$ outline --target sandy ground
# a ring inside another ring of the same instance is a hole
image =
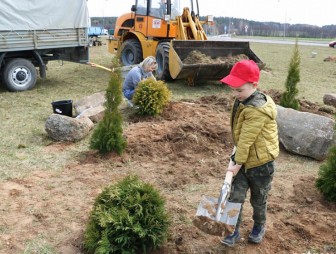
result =
[[[325,201],[313,185],[321,162],[316,162],[311,159],[289,154],[282,150],[277,162],[277,169],[269,198],[267,228],[267,232],[264,241],[258,245],[247,243],[248,235],[252,227],[251,208],[247,198],[244,207],[244,220],[241,231],[243,238],[233,249],[221,245],[218,236],[208,235],[193,226],[192,221],[202,195],[217,197],[225,174],[225,170],[232,147],[230,130],[228,125],[231,100],[212,96],[191,102],[172,102],[161,117],[142,119],[133,117],[125,131],[129,147],[121,157],[114,154],[102,157],[92,151],[83,154],[59,172],[38,171],[25,179],[13,179],[0,183],[0,253],[8,254],[23,253],[29,244],[51,246],[58,253],[70,254],[85,253],[82,248],[84,230],[94,200],[104,187],[122,179],[129,174],[138,174],[141,179],[154,185],[166,199],[166,206],[172,221],[168,242],[157,253],[309,253],[336,253],[336,205]],[[73,144],[54,143],[44,148],[45,153],[53,154]],[[33,253],[48,253],[46,252],[29,252]]]

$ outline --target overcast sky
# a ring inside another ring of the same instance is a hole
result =
[[[271,21],[283,23],[298,24],[308,24],[321,26],[326,25],[336,24],[336,0],[250,0],[199,0],[200,12],[201,16],[211,15],[218,16],[240,18],[257,21]],[[130,11],[131,5],[134,4],[135,0],[88,0],[89,13],[91,17],[96,16],[104,17],[117,16]]]

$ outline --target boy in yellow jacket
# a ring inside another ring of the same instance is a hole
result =
[[[234,144],[234,148],[227,171],[233,171],[234,177],[229,202],[244,203],[248,189],[250,189],[251,193],[250,201],[253,208],[253,215],[254,225],[248,239],[251,243],[260,243],[264,237],[265,231],[266,214],[268,193],[270,189],[274,171],[274,159],[278,156],[279,152],[278,132],[277,128],[276,117],[277,112],[275,103],[271,98],[256,89],[259,81],[260,71],[256,63],[251,60],[242,60],[234,65],[229,75],[223,78],[221,82],[226,84],[231,87],[236,98],[233,105],[231,115],[231,128]],[[221,242],[228,246],[234,246],[235,242],[240,239],[239,229],[242,219],[242,209],[234,233],[224,238]]]

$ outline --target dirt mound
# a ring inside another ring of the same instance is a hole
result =
[[[231,140],[229,126],[229,118],[220,112],[213,112],[209,114],[208,106],[200,104],[183,102],[178,103],[171,103],[164,111],[160,119],[149,122],[138,122],[131,125],[125,132],[128,142],[128,152],[140,156],[147,156],[158,157],[167,156],[171,159],[184,159],[197,154],[207,155],[211,156],[215,151],[219,152],[231,147]]]
[[[336,57],[330,56],[329,56],[322,61],[326,62],[336,62]]]
[[[205,54],[198,50],[192,50],[183,61],[184,64],[197,64],[201,63],[206,64],[227,64],[228,66],[232,66],[237,62],[246,59],[250,59],[244,54],[240,54],[235,56],[221,57],[212,58],[212,57]]]

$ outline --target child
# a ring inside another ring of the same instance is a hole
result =
[[[231,193],[229,198],[230,202],[244,203],[249,188],[251,192],[250,202],[253,208],[253,217],[254,225],[248,239],[251,243],[260,243],[264,237],[265,231],[267,200],[268,193],[270,189],[274,171],[274,159],[278,156],[279,152],[278,133],[277,129],[276,116],[277,112],[275,104],[271,98],[256,89],[259,81],[260,71],[256,63],[251,60],[242,60],[234,65],[229,75],[220,80],[231,87],[236,98],[233,105],[231,115],[231,129],[233,138],[234,146],[229,165],[227,170],[233,172],[234,176]],[[239,229],[242,219],[242,209],[234,233],[224,238],[221,242],[228,246],[234,246],[235,242],[240,239]]]

